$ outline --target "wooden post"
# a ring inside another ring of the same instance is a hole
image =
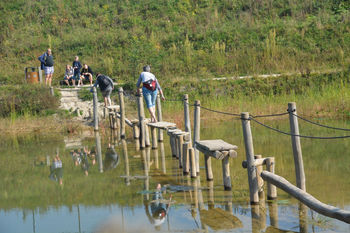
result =
[[[152,149],[154,155],[154,159],[155,169],[159,169],[159,165],[158,150],[156,149]]]
[[[175,156],[178,160],[179,156],[179,155],[178,148],[179,148],[178,143],[178,139],[176,135],[174,134],[173,133],[174,143],[174,148]]]
[[[152,141],[152,149],[154,149],[158,148],[157,136],[156,132],[156,128],[151,126],[150,129],[151,127]]]
[[[296,178],[297,187],[305,191],[306,191],[305,178],[305,176],[303,164],[302,151],[300,141],[300,137],[298,136],[291,136],[293,152],[295,166]],[[291,134],[295,135],[299,135],[299,133],[298,118],[294,115],[297,115],[296,106],[297,105],[294,102],[288,103],[288,108],[290,124],[290,130]]]
[[[183,166],[183,152],[184,136],[182,135],[178,135],[178,144],[179,148],[178,146],[179,158],[179,168],[182,168]]]
[[[93,106],[94,122],[94,130],[97,131],[98,129],[99,120],[98,119],[98,103],[97,92],[96,87],[93,87]]]
[[[50,92],[51,96],[54,96],[54,90],[52,86],[50,88]]]
[[[183,145],[183,154],[182,152],[183,158],[183,173],[184,175],[188,175],[190,170],[190,169],[189,165],[190,167],[189,154],[189,148],[191,147],[191,143],[189,142],[185,142]]]
[[[149,127],[146,123],[144,119],[145,136],[145,143],[146,147],[150,147],[151,146],[150,137]]]
[[[157,100],[156,108],[157,112],[158,122],[162,121],[162,113],[161,102],[159,94],[158,93]],[[164,130],[160,129],[158,131],[158,141],[161,141],[159,142],[163,141],[163,131]]]
[[[260,175],[263,170],[263,166],[261,164],[260,166],[256,166],[257,172],[258,187],[258,191],[259,193],[263,192],[263,188],[264,182]],[[262,157],[262,155],[255,155],[254,157],[255,161],[257,159],[261,159]]]
[[[231,191],[232,187],[231,183],[230,172],[229,160],[229,156],[226,156],[222,161],[222,170],[223,176],[224,190],[227,191]]]
[[[189,148],[190,164],[191,178],[195,178],[197,175],[196,168],[196,164],[194,150],[193,148]]]
[[[125,131],[125,111],[124,96],[124,92],[122,87],[121,86],[118,90],[119,97],[120,113],[120,136],[123,140],[126,136]],[[118,117],[116,116],[115,116],[116,118]]]
[[[269,182],[267,184],[267,195],[269,200],[272,200],[277,198],[277,191],[276,186],[275,186]],[[269,157],[267,158],[266,159],[266,170],[274,174],[275,172],[275,159],[273,157]],[[260,174],[259,175],[261,178]]]
[[[194,130],[193,141],[195,152],[196,166],[196,170],[198,176],[199,174],[199,152],[196,148],[196,142],[200,140],[200,101],[198,100],[196,100],[194,106],[195,104],[194,115]]]
[[[133,127],[132,125],[133,131],[133,135],[134,139],[139,139],[140,135],[140,131],[139,124],[137,123],[133,123]]]
[[[254,154],[253,141],[251,131],[249,116],[249,112],[243,112],[245,113],[241,113],[241,116],[243,132],[245,146],[247,165],[248,178],[250,194],[250,200],[251,204],[255,204],[259,203],[258,188],[258,184],[256,167],[254,164]]]
[[[175,148],[176,144],[175,143],[175,139],[173,133],[170,133],[170,143],[172,155],[174,157],[176,157],[176,152]]]
[[[209,155],[205,155],[205,163],[206,175],[207,181],[211,181],[213,180],[213,176],[211,162],[211,157]]]
[[[189,132],[190,136],[189,136],[191,139],[191,131],[190,118],[189,105],[188,94],[185,94],[183,99],[184,105],[184,118],[185,128],[185,132]]]
[[[145,124],[144,119],[145,118],[144,111],[143,101],[142,90],[141,91],[140,89],[139,94],[137,97],[138,116],[139,120],[140,136],[140,148],[145,148],[145,126],[144,128]]]

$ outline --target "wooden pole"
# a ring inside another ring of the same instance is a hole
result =
[[[191,177],[191,178],[195,178],[197,176],[196,167],[195,155],[194,150],[193,148],[189,148],[190,165]]]
[[[191,147],[191,143],[189,142],[185,142],[183,145],[183,154],[182,152],[183,158],[183,175],[189,175],[190,168],[189,153],[189,148]]]
[[[211,162],[211,157],[209,155],[205,155],[205,163],[206,175],[207,181],[211,181],[213,180],[213,176]]]
[[[161,122],[162,120],[162,113],[161,102],[159,94],[158,94],[157,98],[157,102],[156,106],[158,121]],[[163,141],[163,131],[164,130],[160,129],[158,131],[158,141],[161,141],[159,142]]]
[[[97,131],[98,131],[98,126],[99,122],[98,117],[98,103],[97,92],[96,87],[93,87],[93,105],[94,121],[94,130]]]
[[[151,126],[150,129],[151,127],[152,141],[152,149],[154,149],[158,148],[158,144],[157,137],[156,128]]]
[[[184,114],[185,132],[189,132],[190,135],[189,136],[191,139],[191,131],[190,118],[189,105],[188,94],[185,94],[183,98],[184,106]]]
[[[119,97],[120,113],[120,136],[123,140],[126,136],[125,129],[125,111],[124,96],[124,92],[122,87],[121,86],[118,90]],[[118,117],[116,116],[115,116],[116,118]]]
[[[50,93],[53,97],[54,95],[54,91],[53,87],[50,87]]]
[[[193,141],[195,152],[196,166],[196,170],[198,176],[199,174],[199,152],[196,148],[196,142],[200,140],[200,101],[198,100],[196,100],[194,106],[195,104],[194,115],[194,130]]]
[[[133,135],[134,139],[139,139],[140,135],[140,131],[139,124],[137,123],[133,123],[133,127],[132,125],[133,131]]]
[[[282,177],[271,173],[264,170],[261,175],[263,179],[273,184],[279,188],[283,190],[310,208],[319,213],[329,217],[334,218],[347,223],[350,223],[350,211],[343,210],[337,207],[334,207],[323,203],[318,200],[306,192],[295,186]]]
[[[159,169],[159,165],[158,150],[156,149],[152,149],[152,151],[154,155],[154,157],[155,169]]]
[[[142,90],[139,90],[139,95],[137,97],[138,116],[139,120],[140,136],[140,148],[145,148],[145,126],[144,119],[145,117],[144,112],[143,101]]]
[[[258,193],[263,192],[263,188],[264,182],[260,175],[263,170],[263,166],[261,164],[260,166],[256,166],[257,170],[258,187],[258,192],[260,192]],[[258,159],[262,159],[262,155],[255,155],[254,158],[255,162]]]
[[[272,200],[277,198],[277,191],[276,186],[275,186],[269,182],[267,184],[267,195],[269,200]],[[275,161],[274,157],[269,157],[267,158],[266,159],[266,170],[274,174],[275,174]],[[259,176],[261,177],[260,174]]]
[[[230,156],[226,156],[222,161],[222,168],[223,178],[224,190],[227,191],[231,191],[232,188],[230,174],[229,157]]]
[[[251,131],[249,116],[249,112],[243,112],[245,113],[241,113],[242,126],[246,153],[247,166],[248,178],[250,194],[250,200],[251,204],[255,204],[259,203],[258,188],[257,172],[256,167],[254,164],[254,154],[253,141]]]
[[[184,142],[183,139],[183,135],[177,135],[178,149],[178,156],[179,164],[179,168],[182,168],[183,166],[182,162],[183,158],[182,159],[183,155],[182,153],[183,151],[183,146]]]
[[[166,165],[165,156],[164,143],[162,142],[160,142],[160,150],[162,162],[162,171],[165,175],[166,173]]]
[[[149,127],[146,123],[144,119],[145,136],[145,143],[146,147],[150,147],[151,146],[150,137]]]
[[[294,161],[295,166],[296,178],[297,187],[305,191],[306,191],[305,178],[305,176],[303,164],[302,151],[300,141],[300,137],[298,136],[291,136]],[[296,117],[297,113],[296,109],[296,105],[294,102],[290,102],[289,104],[288,102],[288,110],[289,114],[290,128],[291,134],[295,135],[299,135],[299,133],[298,118]]]

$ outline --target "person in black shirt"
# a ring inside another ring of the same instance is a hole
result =
[[[111,101],[110,96],[114,88],[114,84],[112,79],[106,75],[105,75],[98,73],[96,75],[96,81],[94,85],[91,89],[90,92],[94,91],[93,90],[92,88],[97,86],[98,85],[102,93],[103,98],[104,96],[104,101],[105,107],[109,106],[111,105]]]
[[[49,48],[48,47],[47,51],[38,58],[41,63],[41,68],[44,69],[45,75],[45,84],[51,86],[52,78],[54,71],[54,61],[51,49]]]
[[[75,56],[75,60],[73,62],[72,66],[74,70],[74,78],[78,83],[78,87],[81,83],[82,84],[81,74],[80,71],[82,67],[81,62],[80,64],[79,57],[77,56]]]
[[[90,81],[90,86],[92,86],[93,76],[93,72],[91,68],[86,64],[84,64],[82,69],[81,72],[83,78],[87,81],[87,80]]]

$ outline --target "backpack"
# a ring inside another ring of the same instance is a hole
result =
[[[143,86],[149,90],[151,91],[155,91],[157,87],[157,84],[156,80],[150,80],[148,81],[143,83]]]

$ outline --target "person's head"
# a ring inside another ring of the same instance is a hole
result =
[[[71,66],[67,64],[66,66],[66,70],[69,70]]]
[[[88,65],[87,64],[83,64],[83,68],[86,69],[88,69]]]
[[[143,67],[143,71],[146,72],[150,72],[151,68],[150,65],[147,65]]]
[[[51,55],[52,52],[50,48],[47,49],[47,54],[50,55]]]
[[[75,56],[75,61],[79,61],[79,57],[77,56]]]
[[[96,77],[100,76],[102,74],[100,73],[96,73]]]

